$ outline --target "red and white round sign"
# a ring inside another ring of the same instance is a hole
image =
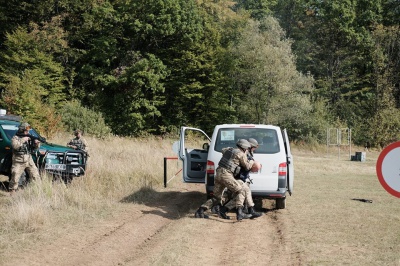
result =
[[[379,156],[377,161],[376,170],[379,181],[385,190],[394,196],[400,198],[400,141],[391,144],[383,149]]]

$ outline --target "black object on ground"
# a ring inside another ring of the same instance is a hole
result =
[[[364,199],[355,198],[351,199],[353,200],[359,201],[367,203],[372,203],[373,201],[368,199]]]

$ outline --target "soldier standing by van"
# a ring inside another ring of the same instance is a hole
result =
[[[10,195],[14,194],[18,188],[19,180],[24,171],[28,172],[29,177],[35,180],[40,178],[39,172],[32,158],[31,153],[35,149],[39,148],[40,144],[39,140],[34,140],[29,137],[29,131],[31,127],[28,123],[21,123],[18,128],[17,134],[13,137],[11,141],[12,149],[12,157],[11,178],[9,183],[9,187]]]
[[[87,153],[88,155],[88,146],[86,141],[82,136],[82,131],[78,129],[74,131],[75,138],[71,139],[67,144],[67,146],[72,148],[76,150],[81,150]]]
[[[247,205],[248,209],[247,213],[250,215],[250,219],[258,218],[258,217],[262,216],[262,213],[256,212],[254,208],[255,205],[252,196],[249,180],[250,175],[250,170],[242,169],[239,174],[235,177],[237,181],[243,185],[245,194],[245,204]],[[247,155],[249,161],[254,160],[253,156],[253,152],[258,148],[258,144],[257,140],[253,138],[249,138],[248,142],[249,142],[251,146]],[[234,200],[230,199],[224,206],[221,206],[219,211],[221,216],[224,217],[224,214],[235,207]],[[255,170],[258,171],[260,167],[259,163],[255,161],[251,170]]]
[[[215,205],[221,206],[221,199],[224,189],[227,188],[233,193],[233,197],[236,209],[237,220],[241,220],[246,217],[243,212],[243,205],[245,198],[244,186],[233,177],[240,172],[240,169],[250,170],[254,164],[254,160],[249,161],[247,157],[247,152],[251,145],[246,139],[240,139],[236,144],[236,148],[231,147],[222,149],[222,157],[218,164],[218,165],[214,182],[213,198],[208,200],[196,211],[195,216],[197,218],[209,218],[203,212],[211,208]],[[224,218],[228,218],[225,213]]]

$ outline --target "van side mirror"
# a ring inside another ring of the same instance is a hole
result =
[[[202,147],[202,148],[208,152],[210,145],[208,143],[204,143]]]

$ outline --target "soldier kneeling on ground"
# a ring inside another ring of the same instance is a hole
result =
[[[253,219],[262,216],[262,213],[256,212],[254,208],[255,205],[253,200],[251,191],[250,186],[251,181],[250,178],[250,172],[257,172],[262,168],[259,162],[255,161],[251,169],[252,170],[241,169],[240,173],[234,178],[243,185],[245,193],[245,204],[248,208],[247,211],[247,215],[244,215],[244,219],[248,218]],[[229,219],[229,216],[226,215],[227,212],[231,210],[235,207],[234,201],[230,200],[223,206],[217,208],[216,212],[218,212],[219,216],[225,219]],[[248,140],[251,145],[247,154],[248,159],[249,161],[254,160],[253,156],[253,152],[258,148],[258,143],[256,139],[251,138]],[[228,193],[224,195],[228,195]]]

